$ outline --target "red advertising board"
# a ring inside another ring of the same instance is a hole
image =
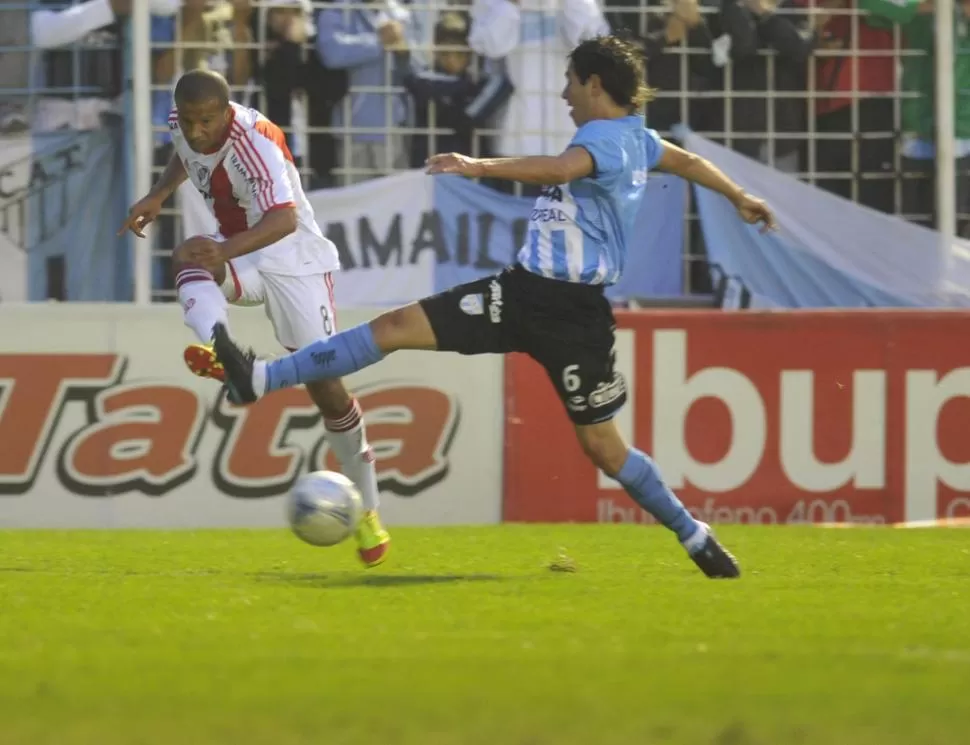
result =
[[[628,439],[653,456],[665,478],[693,513],[710,522],[891,522],[970,516],[970,314],[959,312],[862,311],[842,312],[650,312],[618,313],[617,364],[627,378],[630,400],[616,421]],[[523,355],[514,355],[506,364],[506,457],[504,519],[511,521],[650,522],[615,482],[597,473],[581,452],[563,408],[542,369]]]

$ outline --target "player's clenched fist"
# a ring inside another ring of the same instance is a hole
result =
[[[181,264],[201,266],[215,275],[225,263],[226,257],[219,242],[205,236],[195,236],[187,240],[175,249],[174,256],[175,261]]]
[[[426,172],[430,174],[457,174],[474,178],[482,176],[483,167],[478,159],[455,153],[432,155],[426,162]]]
[[[146,225],[154,221],[161,212],[164,199],[152,196],[147,196],[131,207],[127,219],[118,232],[118,236],[129,230],[141,238],[145,237],[143,230]]]

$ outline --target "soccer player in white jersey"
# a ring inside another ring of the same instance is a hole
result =
[[[161,178],[146,197],[133,206],[123,227],[144,238],[142,228],[157,217],[165,200],[187,179],[202,193],[219,226],[219,235],[192,237],[176,248],[174,255],[177,291],[186,323],[201,341],[185,349],[185,362],[194,374],[222,380],[224,373],[210,346],[215,325],[227,323],[227,303],[264,306],[280,344],[293,351],[336,332],[332,273],[340,268],[336,246],[320,232],[281,129],[256,111],[230,102],[227,81],[216,73],[201,70],[188,72],[179,79],[174,94],[175,106],[168,119],[175,151]],[[383,562],[391,540],[378,519],[378,488],[373,454],[366,438],[361,408],[338,378],[309,382],[305,388],[323,416],[328,441],[347,476],[358,485],[366,511],[356,534],[359,556],[368,567]]]
[[[649,95],[639,52],[616,37],[600,37],[581,43],[571,52],[563,96],[579,129],[562,155],[480,160],[453,153],[431,157],[428,172],[496,177],[546,186],[531,215],[528,236],[515,265],[497,275],[462,285],[391,312],[272,362],[260,361],[234,344],[223,325],[215,326],[214,348],[226,371],[226,386],[232,399],[250,403],[268,391],[354,372],[402,349],[450,351],[468,355],[519,351],[530,355],[545,368],[567,411],[583,449],[596,466],[623,485],[633,499],[676,535],[694,562],[709,578],[740,577],[737,561],[718,543],[709,526],[694,519],[663,481],[653,460],[624,441],[612,418],[627,399],[625,381],[614,369],[614,316],[603,290],[621,276],[628,250],[636,250],[634,222],[650,168],[661,169],[720,193],[733,202],[744,221],[773,228],[773,216],[764,201],[750,196],[711,163],[659,138],[637,113]]]

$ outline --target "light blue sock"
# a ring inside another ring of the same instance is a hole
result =
[[[701,526],[691,515],[676,496],[663,481],[655,464],[649,456],[635,448],[630,448],[625,462],[616,478],[624,487],[633,500],[665,526],[674,532],[682,543],[693,536]]]
[[[369,324],[362,324],[337,334],[326,340],[320,340],[302,348],[296,352],[269,362],[266,369],[266,392],[320,380],[341,377],[365,368],[383,359],[384,355],[376,345]]]

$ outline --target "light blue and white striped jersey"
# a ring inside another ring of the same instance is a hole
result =
[[[662,141],[654,130],[646,129],[643,116],[634,115],[615,119],[599,119],[588,122],[579,128],[569,146],[581,146],[589,152],[595,165],[593,174],[564,185],[543,188],[532,212],[526,242],[518,254],[518,262],[530,272],[559,280],[588,284],[612,285],[618,281],[624,268],[629,243],[646,184],[648,171],[656,165],[663,152]]]

